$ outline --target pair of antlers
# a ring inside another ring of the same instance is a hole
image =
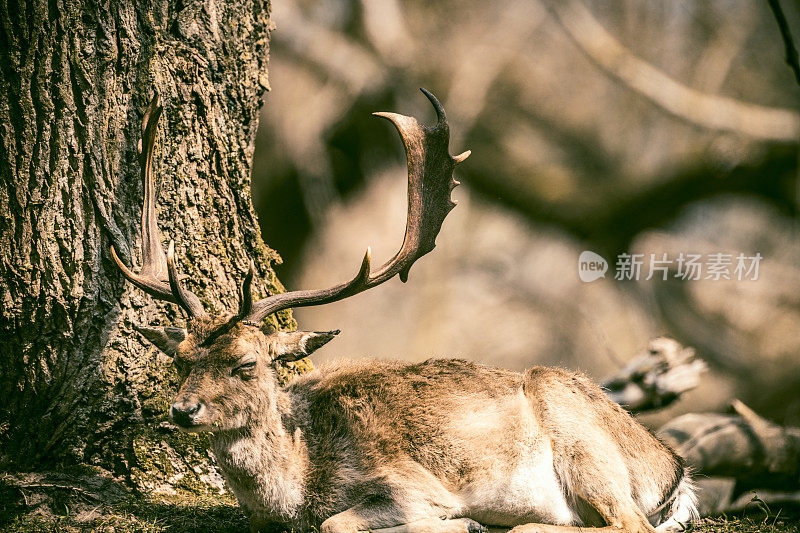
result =
[[[412,117],[384,112],[373,114],[392,122],[401,135],[407,156],[408,176],[408,211],[405,235],[400,250],[375,272],[371,273],[371,256],[368,248],[356,276],[351,280],[327,289],[295,291],[272,295],[255,303],[252,298],[251,286],[254,274],[254,267],[252,261],[240,289],[240,303],[238,312],[216,333],[215,338],[241,321],[257,323],[269,315],[283,309],[326,304],[346,298],[381,284],[397,275],[405,282],[411,267],[417,259],[434,249],[436,237],[446,216],[455,205],[449,194],[459,183],[452,178],[455,165],[463,161],[470,155],[470,150],[454,157],[449,155],[449,130],[444,109],[435,96],[425,89],[421,89],[436,110],[438,123],[432,128],[425,126]],[[175,264],[174,242],[170,242],[166,256],[163,250],[157,224],[155,187],[153,176],[153,156],[157,127],[162,109],[157,95],[151,102],[144,116],[140,158],[144,188],[144,203],[141,222],[143,247],[141,272],[136,274],[120,260],[113,245],[111,251],[113,259],[130,282],[155,298],[178,304],[193,318],[208,316],[198,297],[182,286]]]

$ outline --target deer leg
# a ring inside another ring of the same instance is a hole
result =
[[[586,499],[598,512],[608,525],[603,527],[587,527],[554,525],[534,523],[525,524],[514,527],[509,533],[626,533],[654,533],[655,530],[644,515],[640,512],[632,501],[630,509],[623,508],[615,504],[608,505],[596,499]]]
[[[485,527],[474,521],[468,518],[453,519],[431,518],[427,518],[392,527],[379,529],[373,529],[371,533],[482,533],[488,531]]]
[[[585,471],[578,475],[573,475],[573,492],[591,506],[602,518],[609,527],[605,528],[591,528],[601,531],[623,531],[627,533],[655,533],[655,529],[627,492],[606,481],[615,479],[608,471],[597,477],[596,472]]]
[[[376,533],[476,533],[485,532],[486,528],[469,518],[449,519],[445,517],[437,518],[433,517],[417,518],[426,514],[431,514],[432,509],[401,509],[394,502],[382,504],[360,504],[333,516],[324,521],[320,528],[320,533],[354,533],[370,531]]]
[[[591,533],[620,533],[624,531],[623,529],[611,526],[603,527],[592,527],[564,526],[543,524],[533,523],[515,526],[509,533]]]

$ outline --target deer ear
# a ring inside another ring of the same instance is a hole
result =
[[[278,332],[273,334],[273,341],[272,350],[273,360],[285,362],[295,361],[311,355],[315,351],[327,343],[340,333],[340,329],[335,331],[321,332],[298,331],[292,332]]]
[[[133,328],[144,336],[144,337],[168,356],[173,357],[179,344],[186,337],[186,332],[183,328],[165,327],[154,327],[135,325],[134,323]]]

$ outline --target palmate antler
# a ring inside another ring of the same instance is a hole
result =
[[[436,237],[446,216],[455,205],[449,194],[458,184],[452,176],[455,165],[463,161],[470,155],[469,150],[455,157],[449,156],[449,129],[443,107],[435,97],[425,89],[421,89],[437,111],[437,124],[431,128],[421,124],[414,118],[393,113],[374,113],[394,123],[401,136],[406,150],[408,170],[408,213],[404,241],[399,251],[375,272],[371,272],[370,249],[367,250],[357,275],[350,281],[327,289],[296,291],[273,295],[253,303],[251,288],[255,268],[251,260],[249,270],[242,283],[238,313],[214,331],[204,342],[210,342],[232,328],[238,321],[257,322],[282,309],[326,304],[346,298],[381,284],[398,275],[405,282],[411,267],[417,259],[434,249]],[[157,124],[161,111],[157,97],[152,101],[144,118],[141,158],[145,188],[145,198],[142,217],[143,263],[140,275],[135,274],[120,261],[113,246],[111,250],[114,259],[128,280],[155,298],[179,304],[192,318],[206,315],[197,296],[182,287],[174,263],[174,246],[172,242],[165,260],[158,231],[155,207],[155,192],[152,174],[152,156]]]
[[[437,125],[431,128],[421,124],[414,118],[393,113],[373,113],[392,122],[400,133],[406,150],[408,170],[408,212],[404,241],[399,251],[372,275],[370,266],[372,257],[368,248],[356,276],[350,281],[327,289],[298,291],[276,294],[251,304],[250,289],[252,278],[252,266],[241,287],[242,299],[237,319],[256,322],[282,309],[326,304],[340,300],[377,286],[399,274],[402,281],[406,281],[411,267],[416,260],[434,249],[436,237],[446,216],[456,204],[450,198],[451,191],[459,184],[452,176],[455,165],[463,161],[470,155],[470,150],[454,157],[449,155],[449,130],[444,109],[436,97],[425,89],[420,89],[436,109]]]
[[[120,260],[113,245],[111,247],[111,254],[114,260],[127,279],[134,285],[159,300],[163,300],[178,304],[192,317],[205,316],[205,311],[198,297],[190,291],[182,287],[175,265],[174,252],[174,243],[170,242],[166,257],[162,247],[157,221],[155,188],[152,169],[152,163],[157,127],[162,111],[157,94],[151,101],[143,119],[143,135],[140,147],[140,160],[144,190],[144,203],[142,211],[141,227],[143,248],[142,253],[142,266],[139,274],[134,273]]]

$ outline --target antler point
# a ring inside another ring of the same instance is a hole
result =
[[[396,117],[401,116],[396,113],[388,112],[373,112],[372,115],[377,117],[386,119],[392,122],[396,122]]]
[[[459,164],[461,163],[468,158],[471,154],[471,150],[466,150],[466,151],[458,155],[453,157],[455,164]]]
[[[251,286],[255,270],[253,259],[248,259],[249,265],[248,271],[242,281],[240,288],[240,302],[238,314],[235,316],[239,320],[245,320],[252,311],[253,306],[252,297],[252,291]]]
[[[371,270],[371,248],[368,246],[358,273],[355,279],[360,280],[366,280],[369,278]]]
[[[110,251],[113,259],[117,265],[126,277],[130,277],[132,273],[119,257],[113,244],[110,244]]]
[[[441,124],[446,123],[446,116],[444,108],[437,98],[431,92],[424,88],[420,88],[421,92],[424,94],[434,107],[436,111],[438,123]]]

